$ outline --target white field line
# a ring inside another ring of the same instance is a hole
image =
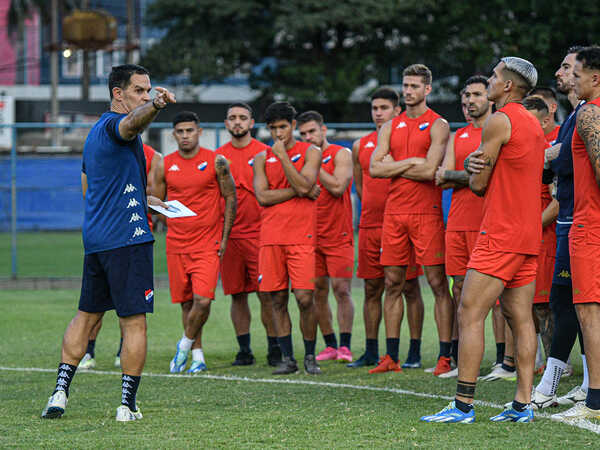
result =
[[[406,390],[402,389],[383,387],[356,385],[341,383],[324,382],[282,378],[273,379],[269,378],[253,378],[225,375],[196,374],[192,375],[185,374],[143,373],[143,377],[166,378],[199,378],[224,381],[230,381],[256,383],[287,384],[317,386],[335,388],[361,390],[380,392],[387,392],[402,395],[407,395],[425,398],[448,400],[449,401],[455,397]],[[576,422],[563,422],[567,424],[599,434],[600,434],[600,425],[591,422],[586,420],[581,420]],[[0,371],[29,372],[40,372],[55,373],[57,369],[6,367],[0,366]],[[121,372],[113,371],[85,370],[79,370],[78,374],[112,375],[117,376],[121,376]],[[504,409],[503,405],[493,403],[479,400],[475,400],[474,405],[489,407],[499,409]],[[549,419],[551,414],[535,411],[535,417]]]

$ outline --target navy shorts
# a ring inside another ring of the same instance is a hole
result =
[[[123,317],[153,312],[154,297],[153,280],[153,242],[123,247],[106,251],[85,255],[84,260],[82,285],[79,306],[79,310],[90,313],[97,313],[115,309],[118,316]]]
[[[557,223],[556,228],[557,246],[554,271],[552,284],[571,287],[572,285],[569,248],[569,231],[572,224],[563,224]]]

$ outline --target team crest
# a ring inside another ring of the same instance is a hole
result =
[[[262,282],[263,276],[261,273],[258,277],[258,283],[260,284]]]
[[[153,289],[149,289],[145,290],[145,299],[147,303],[149,303],[153,301],[154,293]]]
[[[252,159],[248,160],[248,165],[252,167],[253,167],[254,162],[254,158],[250,158]]]
[[[203,162],[196,167],[201,171],[204,171],[206,168],[208,164],[205,160],[204,162]]]
[[[324,164],[328,163],[331,159],[331,155],[328,156],[322,160],[323,165]]]
[[[425,122],[419,125],[419,129],[422,131],[428,128],[430,124],[429,122]]]
[[[301,154],[297,154],[293,156],[292,155],[291,160],[292,162],[296,162],[301,158]]]

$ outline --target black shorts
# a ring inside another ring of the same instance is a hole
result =
[[[153,280],[153,242],[123,247],[106,251],[85,255],[84,260],[82,285],[79,306],[79,310],[90,313],[96,313],[114,309],[119,317],[125,317],[140,314],[153,312],[154,297]]]
[[[569,244],[569,233],[571,224],[556,224],[557,246],[554,271],[552,285],[560,285],[570,287],[572,286],[570,261]]]

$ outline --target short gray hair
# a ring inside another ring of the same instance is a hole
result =
[[[536,69],[532,63],[522,58],[510,56],[501,58],[501,62],[504,62],[506,69],[518,74],[527,82],[529,90],[535,87],[537,83],[538,78],[538,74]]]

